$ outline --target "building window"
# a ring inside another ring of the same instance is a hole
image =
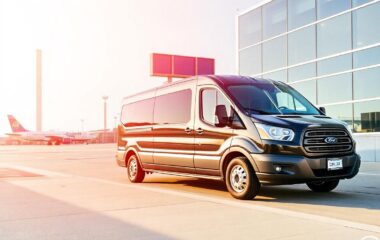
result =
[[[354,52],[353,58],[354,64],[354,68],[359,68],[377,64],[380,64],[380,47],[374,47],[376,48],[372,48],[356,52]]]
[[[342,121],[347,123],[352,130],[353,130],[353,104],[349,103],[350,104],[343,104],[327,106],[325,107],[326,109],[326,114],[331,117]]]
[[[261,14],[261,8],[258,8],[243,15],[239,17],[239,47],[242,48],[246,47],[253,44],[260,42],[262,40],[261,29],[262,24],[261,19],[262,19]]]
[[[347,0],[317,0],[317,11],[318,19],[322,19],[339,13],[343,11],[347,10],[351,8],[351,1]]]
[[[373,0],[353,0],[352,2],[352,6],[355,7],[359,6],[372,1]]]
[[[327,59],[320,61],[317,63],[318,71],[318,76],[320,76],[335,73],[344,71],[352,69],[352,54],[346,54],[336,57]]]
[[[286,32],[286,27],[287,23],[286,18],[287,14],[286,9],[287,9],[286,4],[286,0],[275,0],[263,6],[263,37],[264,41],[266,39],[282,33]]]
[[[354,105],[354,131],[357,132],[380,132],[380,100],[376,100],[372,101],[363,102],[355,103]]]
[[[380,3],[376,3],[357,10],[353,12],[353,40],[354,48],[362,47],[368,45],[380,42],[380,30],[379,32],[380,19],[379,15],[380,11]]]
[[[358,71],[354,73],[354,98],[355,100],[362,99],[378,97],[380,97],[380,67],[375,67],[377,68],[372,68]]]
[[[347,73],[334,76],[322,78],[317,80],[318,96],[318,104],[324,104],[352,100],[352,73]]]
[[[288,60],[289,60],[288,64],[291,65],[298,63],[307,61],[316,58],[316,44],[315,29],[315,25],[290,33],[288,37]]]
[[[316,76],[316,63],[314,62],[312,63],[306,64],[288,69],[288,80],[289,82],[293,82],[305,79],[311,78]]]
[[[279,70],[281,71],[277,71],[269,73],[263,75],[263,78],[268,79],[270,79],[278,81],[287,82],[287,70]]]
[[[240,75],[244,75],[249,76],[263,72],[262,71],[262,64],[261,45],[256,45],[240,51],[239,54],[239,71]]]
[[[286,36],[281,36],[283,37],[280,37],[264,43],[263,46],[263,72],[268,71],[286,66],[287,64],[287,40]]]
[[[316,15],[315,17],[316,12],[315,7],[315,0],[291,0],[289,1],[288,2],[288,26],[289,30],[300,27],[315,21]]]
[[[308,80],[310,81],[301,82],[292,84],[291,86],[301,93],[302,95],[308,99],[311,103],[316,104],[316,80]]]
[[[154,122],[158,124],[169,124],[186,123],[190,121],[191,115],[191,90],[189,89],[184,90],[167,94],[156,97],[155,105],[154,110]]]
[[[318,24],[317,28],[318,44],[317,48],[318,50],[318,57],[322,57],[352,49],[351,48],[351,14],[345,14],[322,22]]]
[[[136,102],[127,104],[123,106],[121,116],[121,120],[125,127],[133,127],[140,126],[151,125],[153,121],[153,114],[154,98],[150,98],[150,99],[143,100]]]

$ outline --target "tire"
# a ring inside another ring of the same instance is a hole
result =
[[[131,155],[128,160],[127,167],[127,174],[130,181],[134,183],[141,183],[143,180],[145,176],[145,173],[140,165],[140,164],[136,156],[135,155]]]
[[[312,191],[317,192],[329,192],[333,190],[338,186],[339,182],[339,180],[331,180],[327,181],[313,182],[307,183],[307,185]]]
[[[227,188],[231,195],[235,198],[243,200],[250,200],[254,198],[259,192],[261,185],[257,177],[253,168],[249,162],[245,157],[236,157],[229,162],[226,172],[225,176],[226,176],[225,180]]]

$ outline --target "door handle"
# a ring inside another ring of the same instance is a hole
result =
[[[195,131],[199,134],[203,134],[204,130],[201,128],[197,128]]]
[[[184,131],[188,134],[190,134],[192,131],[193,130],[189,127],[186,127]]]

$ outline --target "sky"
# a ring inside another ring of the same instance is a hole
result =
[[[28,129],[35,130],[35,52],[37,48],[42,50],[43,119],[43,130],[77,131],[81,130],[81,118],[84,123],[84,130],[103,129],[103,95],[109,96],[108,107],[108,128],[113,127],[120,111],[122,98],[131,94],[164,84],[165,79],[150,76],[150,54],[154,52],[216,58],[216,74],[236,74],[236,14],[256,4],[259,0],[0,0],[0,135],[11,131],[7,119],[7,114],[12,114]]]

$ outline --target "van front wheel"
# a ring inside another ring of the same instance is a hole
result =
[[[260,189],[260,183],[255,173],[253,168],[245,157],[236,157],[228,164],[226,174],[226,185],[228,190],[232,196],[238,199],[246,200],[253,199],[258,193]]]
[[[307,183],[307,185],[312,191],[317,192],[329,192],[336,188],[338,186],[339,182],[339,180],[328,180],[330,181],[325,181],[313,182]]]
[[[135,155],[131,155],[128,160],[127,167],[127,171],[129,180],[134,183],[138,183],[142,182],[145,176],[145,173],[140,165],[138,160],[136,156]]]

